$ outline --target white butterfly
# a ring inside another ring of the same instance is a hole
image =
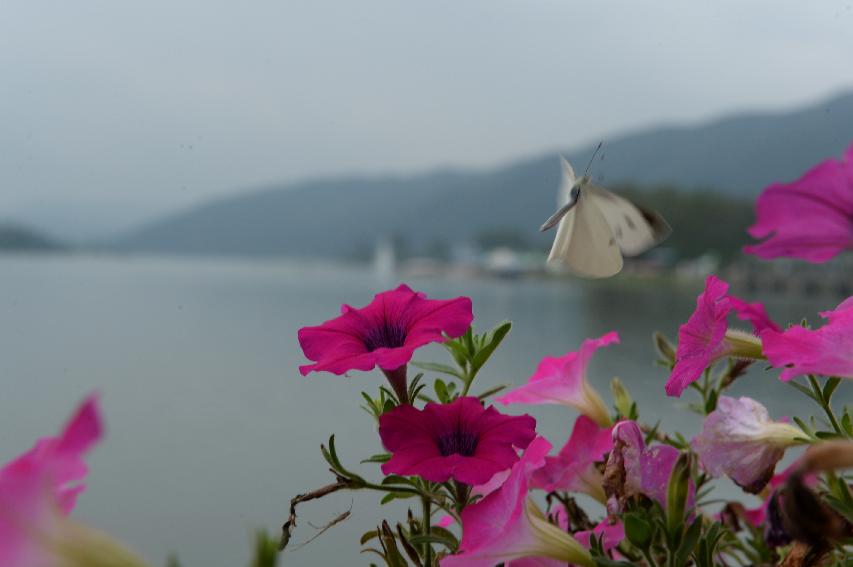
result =
[[[589,174],[577,179],[570,163],[561,156],[562,178],[559,196],[560,209],[543,224],[540,230],[545,231],[559,224],[548,262],[563,264],[576,274],[591,278],[603,278],[619,274],[623,265],[623,256],[636,256],[658,244],[672,232],[669,226],[661,216],[605,189],[591,184]]]

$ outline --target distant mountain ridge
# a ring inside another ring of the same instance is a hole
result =
[[[537,234],[538,225],[554,210],[560,165],[555,154],[518,162],[488,171],[436,172],[410,176],[329,179],[261,188],[252,193],[216,200],[154,222],[127,233],[111,243],[113,248],[125,251],[204,255],[347,257],[367,254],[378,240],[400,234],[414,251],[424,250],[436,243],[471,239],[491,229],[517,230],[535,243],[546,243],[551,237]],[[604,159],[595,161],[593,176],[607,184],[672,185],[686,191],[705,188],[743,199],[752,198],[773,181],[792,180],[827,156],[840,155],[853,139],[853,92],[792,112],[741,114],[696,126],[677,126],[648,129],[605,141]],[[594,147],[583,147],[565,154],[579,168],[584,167]]]
[[[15,223],[7,222],[0,222],[0,251],[7,252],[56,252],[66,250],[66,245],[33,229]]]

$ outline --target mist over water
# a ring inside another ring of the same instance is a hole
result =
[[[382,450],[371,418],[359,408],[359,391],[375,392],[382,380],[379,373],[355,373],[349,378],[322,374],[300,377],[297,367],[304,361],[296,339],[297,328],[335,317],[341,304],[364,305],[374,294],[400,282],[381,280],[369,271],[331,266],[262,262],[161,260],[152,258],[64,256],[48,257],[0,256],[0,340],[4,346],[0,362],[0,460],[8,460],[41,437],[53,433],[81,398],[94,389],[102,393],[109,437],[93,454],[89,489],[80,499],[78,518],[110,532],[161,566],[168,552],[179,552],[183,566],[226,567],[243,566],[251,541],[251,527],[276,530],[286,518],[289,498],[332,481],[318,448],[334,432],[345,463],[368,477],[379,478],[375,465],[358,465],[357,461]],[[623,341],[596,354],[589,378],[609,401],[608,379],[619,375],[639,404],[642,421],[694,435],[701,421],[663,394],[666,373],[653,365],[652,332],[659,329],[672,338],[692,310],[702,281],[683,283],[617,281],[444,279],[412,280],[405,282],[437,299],[469,294],[473,299],[476,325],[481,331],[506,318],[514,322],[513,331],[479,377],[474,393],[500,383],[523,383],[542,356],[575,351],[582,339],[617,330]],[[321,525],[352,506],[353,517],[303,549],[285,554],[283,566],[366,564],[369,558],[358,556],[358,536],[393,510],[380,508],[374,493],[341,494],[302,507],[294,545],[315,535],[308,522]],[[756,369],[733,385],[732,395],[759,395],[774,417],[806,412],[805,398],[776,380],[775,373]],[[817,312],[834,307],[838,297],[795,298],[766,296],[768,311],[778,321],[818,320]],[[513,413],[528,411],[539,419],[539,431],[559,447],[566,441],[576,413],[561,407],[511,407]],[[415,359],[447,362],[445,350],[435,346],[420,350]]]

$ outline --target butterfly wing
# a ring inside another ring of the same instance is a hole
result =
[[[622,253],[626,256],[636,256],[655,246],[666,238],[670,234],[671,229],[664,219],[657,213],[639,206],[624,198],[598,186],[589,185],[584,188],[587,195],[597,206],[610,228]]]
[[[613,276],[621,271],[623,259],[610,226],[594,200],[586,192],[587,186],[583,186],[579,192],[575,206],[569,210],[560,222],[548,260],[552,263],[565,265],[573,272],[579,275],[592,278],[600,278]]]

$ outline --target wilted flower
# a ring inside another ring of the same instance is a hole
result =
[[[760,304],[749,304],[728,295],[729,284],[710,274],[706,280],[704,290],[697,298],[696,309],[685,324],[679,328],[677,352],[675,365],[665,387],[669,396],[680,396],[687,387],[701,376],[705,369],[717,361],[730,356],[756,359],[762,357],[761,340],[747,333],[728,328],[727,317],[732,310],[736,309],[741,317],[752,322],[756,330],[764,330],[771,322]]]
[[[835,310],[820,313],[828,322],[820,328],[813,330],[798,326],[793,326],[782,332],[769,330],[762,333],[762,340],[767,358],[775,367],[786,367],[779,377],[785,381],[804,374],[817,374],[849,378],[853,378],[853,296],[840,304]]]
[[[707,472],[715,476],[727,475],[747,492],[756,493],[761,491],[773,475],[776,463],[783,457],[786,448],[801,443],[802,433],[799,429],[789,424],[771,420],[767,410],[761,403],[746,397],[736,398],[722,396],[718,399],[716,409],[705,418],[702,432],[693,440],[693,446]]]
[[[39,440],[33,448],[0,469],[0,564],[4,567],[142,567],[144,563],[106,536],[72,521],[66,517],[73,507],[77,497],[84,488],[82,482],[88,469],[82,457],[102,438],[102,428],[96,398],[90,397],[79,409],[59,436]]]
[[[635,421],[624,421],[615,425],[612,432],[613,446],[605,466],[604,483],[608,509],[611,514],[616,514],[623,509],[626,501],[633,497],[642,495],[656,501],[666,508],[668,483],[673,469],[679,457],[679,451],[671,446],[662,444],[646,447],[643,433]],[[691,482],[688,502],[692,502],[694,489]]]
[[[404,284],[393,290],[377,294],[369,305],[359,309],[343,304],[340,316],[315,327],[305,327],[299,330],[298,339],[305,356],[316,363],[299,367],[303,375],[316,371],[325,371],[340,375],[352,370],[371,370],[377,366],[385,373],[401,400],[406,401],[405,368],[417,348],[432,342],[443,342],[446,336],[455,338],[464,334],[473,320],[471,298],[461,297],[449,300],[430,300],[422,293],[415,292]]]
[[[773,475],[762,492],[763,499],[762,504],[755,508],[743,509],[742,513],[745,520],[754,527],[758,527],[764,525],[768,515],[768,507],[771,502],[771,498],[779,487],[781,487],[792,474],[801,470],[802,466],[801,460],[799,459],[792,463],[782,471]],[[804,475],[804,482],[809,486],[813,486],[817,484],[817,476],[813,474]]]
[[[548,521],[528,494],[529,481],[533,472],[544,465],[544,458],[552,447],[544,438],[538,437],[530,444],[522,457],[513,467],[510,475],[501,487],[478,502],[465,508],[462,513],[463,534],[458,553],[441,559],[441,567],[492,567],[502,562],[513,567],[539,565],[557,565],[574,564],[590,567],[594,565],[592,558],[582,545],[570,535]]]
[[[500,414],[494,407],[484,408],[476,397],[462,397],[448,404],[428,403],[422,411],[408,405],[399,406],[381,415],[379,423],[379,434],[386,449],[394,455],[381,467],[384,474],[416,475],[433,482],[443,482],[451,478],[469,485],[485,483],[497,473],[510,468],[519,459],[516,449],[525,449],[535,437],[535,419],[528,415],[508,416]]]
[[[610,332],[596,339],[585,339],[578,352],[570,352],[560,357],[546,357],[541,360],[535,373],[531,376],[526,384],[514,389],[496,400],[506,405],[515,403],[526,404],[560,404],[570,406],[592,419],[601,426],[609,426],[611,422],[607,408],[599,395],[588,382],[586,372],[590,360],[594,352],[604,346],[620,342],[617,332]]]
[[[549,492],[556,490],[585,493],[605,504],[606,498],[603,486],[603,468],[597,467],[598,463],[602,463],[613,445],[612,436],[612,427],[601,428],[590,418],[582,415],[577,418],[569,440],[556,457],[546,457],[544,466],[533,475],[533,486]]]
[[[765,259],[770,259],[783,256],[803,259],[812,262],[825,262],[853,245],[853,146],[850,146],[842,160],[830,159],[818,164],[797,181],[786,184],[774,184],[765,189],[756,202],[757,222],[747,230],[756,239],[767,238],[762,242],[745,248],[746,252]]]

